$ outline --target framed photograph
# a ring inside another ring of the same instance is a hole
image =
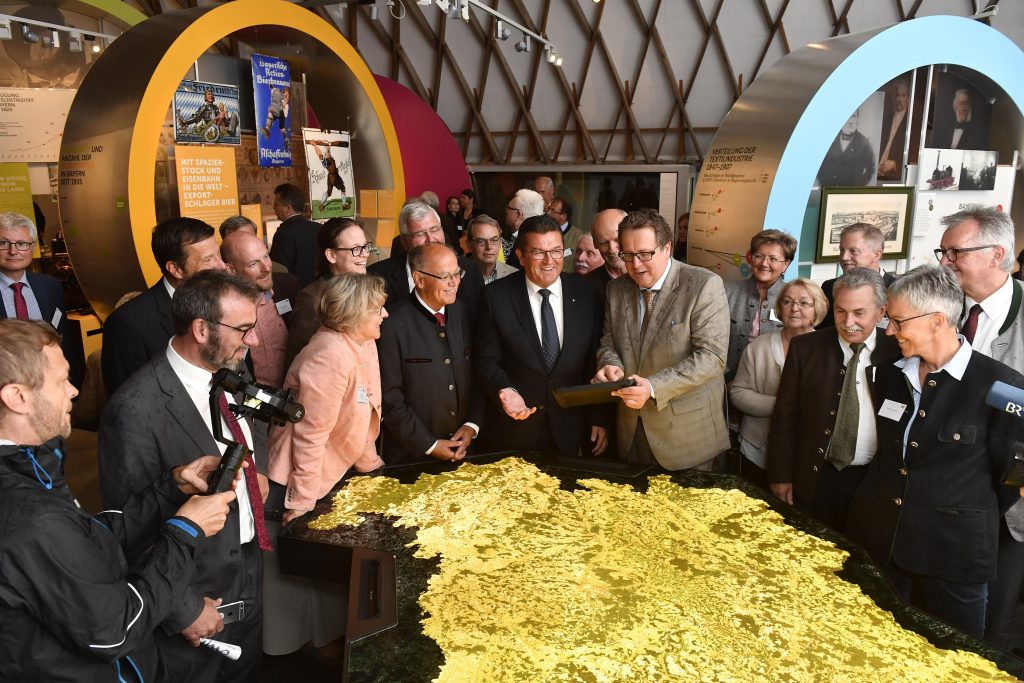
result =
[[[845,227],[858,223],[866,223],[879,228],[884,236],[883,259],[907,258],[913,214],[914,187],[899,186],[885,187],[827,187],[822,189],[816,261],[821,263],[838,262],[840,255],[840,234]]]

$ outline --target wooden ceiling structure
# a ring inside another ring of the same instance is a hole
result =
[[[700,163],[721,121],[748,84],[778,59],[808,42],[933,14],[973,15],[984,6],[998,5],[998,15],[985,21],[1024,46],[1024,3],[991,0],[613,0],[480,0],[486,5],[552,41],[564,60],[560,67],[548,62],[538,45],[525,54],[514,50],[518,30],[506,42],[496,38],[496,18],[471,7],[468,22],[449,18],[436,5],[420,6],[413,0],[398,0],[390,10],[375,13],[366,5],[320,5],[309,8],[332,22],[357,49],[374,72],[404,84],[435,109],[458,141],[468,164],[511,164]],[[149,14],[210,3],[202,0],[130,0],[130,4]]]

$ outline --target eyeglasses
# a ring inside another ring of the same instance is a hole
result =
[[[484,247],[488,245],[496,245],[500,244],[501,240],[501,236],[495,236],[491,238],[474,238],[470,240],[475,246],[480,247]]]
[[[813,301],[805,300],[796,300],[787,297],[781,300],[780,303],[783,308],[788,308],[795,305],[801,309],[806,310],[811,308],[815,305]]]
[[[425,239],[429,235],[436,235],[442,233],[442,228],[438,225],[427,229],[410,234],[409,237],[414,240]]]
[[[564,249],[546,250],[532,250],[527,253],[530,259],[537,261],[542,261],[546,256],[551,258],[553,260],[561,260],[564,256]]]
[[[776,257],[772,256],[768,256],[763,254],[751,254],[751,260],[756,263],[761,263],[767,260],[770,265],[775,265],[779,263],[784,263],[789,262],[785,259],[780,259]]]
[[[242,327],[238,327],[224,323],[220,321],[212,320],[207,319],[207,322],[226,327],[241,333],[243,338],[255,329],[257,323],[253,323]]]
[[[444,280],[451,281],[460,280],[466,275],[466,271],[461,269],[460,270],[452,273],[435,274],[422,270],[416,271],[439,280]]]
[[[901,320],[890,316],[888,319],[894,325],[897,332],[902,331],[902,327],[906,322],[938,313],[939,312],[930,312],[906,318]]]
[[[34,243],[31,241],[20,241],[0,240],[0,251],[7,251],[12,245],[19,251],[27,251],[31,249]]]
[[[546,211],[550,216],[551,214],[558,215],[567,215],[567,212],[561,210],[557,210],[554,208],[549,206]]]
[[[640,251],[638,252],[619,252],[619,257],[626,262],[632,262],[636,259],[642,262],[648,262],[652,260],[657,252],[658,251]]]
[[[353,257],[357,257],[372,251],[374,247],[374,242],[368,242],[364,244],[351,247],[333,247],[332,249],[337,252],[340,251],[349,251]]]
[[[518,213],[522,212],[517,208],[510,205],[505,207],[507,211],[514,211]]]
[[[948,249],[937,248],[933,250],[937,260],[941,261],[944,255],[949,262],[956,262],[960,253],[969,252],[992,248],[995,248],[1000,245],[985,245],[983,246],[979,246],[963,248],[946,248]]]

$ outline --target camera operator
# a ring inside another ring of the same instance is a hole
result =
[[[57,332],[44,322],[0,319],[0,524],[5,531],[0,536],[0,680],[150,681],[157,666],[152,631],[180,601],[195,572],[195,560],[208,537],[218,533],[225,524],[234,491],[210,496],[189,496],[206,490],[205,478],[216,466],[219,459],[207,456],[164,473],[124,505],[124,512],[108,511],[93,517],[81,509],[63,478],[64,440],[70,433],[71,400],[78,393],[68,380],[68,369]],[[151,544],[151,552],[129,571],[125,554],[141,543]]]

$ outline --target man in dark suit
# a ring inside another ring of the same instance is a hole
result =
[[[936,130],[934,137],[937,143],[936,147],[947,149],[974,150],[983,150],[988,148],[987,130],[981,126],[975,116],[972,91],[966,88],[962,88],[955,91],[954,98],[952,102],[953,116],[951,121],[947,118],[947,128],[943,130]]]
[[[879,366],[873,390],[879,449],[850,508],[850,535],[871,553],[902,598],[974,636],[982,636],[985,624],[987,583],[996,577],[1000,517],[1019,497],[1019,488],[1002,485],[1000,479],[1016,453],[1024,449],[1024,423],[1017,415],[986,406],[985,398],[996,380],[1024,390],[1024,375],[975,351],[958,332],[957,326],[964,295],[950,269],[923,265],[900,277],[890,289],[887,306],[889,321],[887,334],[895,337],[904,358]]]
[[[609,282],[627,273],[625,264],[619,255],[620,250],[618,230],[619,224],[626,215],[625,211],[615,208],[610,208],[602,211],[595,215],[591,225],[591,233],[596,247],[604,259],[604,265],[597,268],[585,276],[598,290],[603,305],[606,287]]]
[[[859,118],[859,110],[855,110],[831,144],[819,169],[818,180],[821,187],[844,186],[865,186],[873,183],[876,176],[875,154],[867,138],[858,130]]]
[[[11,212],[0,213],[0,319],[13,318],[32,320],[42,320],[52,325],[62,337],[62,350],[70,366],[70,380],[77,387],[81,387],[84,374],[84,357],[81,338],[72,339],[73,333],[68,335],[67,315],[60,281],[48,275],[32,272],[33,251],[37,238],[37,231],[31,220],[23,215]]]
[[[853,268],[837,280],[835,287],[836,304],[835,327],[796,337],[791,340],[781,378],[772,419],[767,454],[767,474],[771,490],[780,500],[796,506],[837,530],[845,531],[850,500],[863,479],[878,446],[874,417],[875,411],[868,390],[874,368],[898,356],[899,352],[893,339],[882,334],[876,327],[883,317],[885,308],[885,292],[880,275],[868,269]]]
[[[302,214],[306,199],[299,187],[286,183],[276,187],[273,208],[278,219],[282,221],[274,235],[270,252],[272,260],[281,264],[298,277],[302,287],[308,286],[315,279],[318,254],[316,237],[320,224],[307,219]]]
[[[250,281],[263,292],[257,307],[257,333],[261,343],[246,356],[246,366],[259,383],[279,387],[283,385],[286,370],[285,361],[288,348],[288,334],[287,325],[292,305],[289,296],[293,297],[298,294],[299,286],[297,278],[290,273],[273,273],[271,262],[266,246],[260,238],[245,231],[236,231],[224,239],[221,246],[221,254],[229,272]],[[282,283],[283,287],[278,290],[277,283]]]
[[[900,180],[902,176],[906,135],[908,124],[907,114],[909,110],[909,83],[901,77],[889,92],[884,108],[879,161],[877,178],[888,180]]]
[[[385,306],[389,313],[393,312],[396,306],[406,304],[414,286],[413,277],[407,253],[417,246],[429,243],[444,243],[445,237],[437,211],[421,201],[410,201],[404,205],[399,217],[399,229],[404,252],[400,254],[392,254],[389,258],[371,265],[367,269],[369,273],[382,277],[387,285],[388,298]],[[468,259],[458,257],[459,268],[467,272],[459,285],[458,299],[467,309],[472,317],[476,312],[483,287],[482,277],[476,264]]]
[[[456,300],[461,271],[454,251],[449,245],[429,243],[414,248],[409,255],[415,286],[408,305],[398,307],[382,324],[378,348],[380,360],[383,419],[383,460],[389,465],[433,460],[462,460],[478,432],[482,420],[482,402],[473,382],[470,355],[472,344],[471,322],[467,310]]]
[[[486,399],[482,440],[488,450],[540,451],[549,455],[576,456],[587,439],[594,455],[600,455],[607,447],[607,426],[611,416],[605,408],[561,408],[553,398],[552,389],[587,383],[595,372],[595,354],[601,333],[603,317],[595,289],[574,274],[561,273],[564,245],[558,224],[546,214],[526,219],[520,226],[516,249],[523,270],[487,285],[476,330],[474,365]]]
[[[157,283],[113,312],[104,323],[101,365],[106,392],[109,397],[137,370],[149,360],[164,353],[169,339],[174,333],[170,304],[176,288],[191,275],[206,269],[224,269],[213,228],[200,220],[184,217],[168,219],[156,226],[153,231],[151,244],[154,257],[164,275]]]
[[[209,397],[212,374],[222,367],[238,371],[250,346],[257,346],[256,304],[261,292],[249,282],[218,270],[195,275],[181,285],[171,304],[175,335],[163,352],[144,365],[112,397],[102,416],[98,447],[100,482],[104,505],[116,509],[163,471],[191,461],[203,454],[223,454],[225,445],[214,440],[211,419],[220,420],[224,436],[252,448],[262,470],[266,468],[265,430],[253,427],[247,420],[232,418],[225,404],[218,415],[211,416]],[[193,581],[170,616],[154,634],[162,658],[161,680],[200,681],[253,681],[257,676],[262,649],[261,548],[270,549],[263,520],[261,486],[256,463],[250,457],[244,480],[236,489],[237,503],[233,503],[223,531],[205,544]],[[243,601],[240,620],[224,625],[218,639],[242,647],[241,659],[234,662],[208,649],[195,647],[199,638],[212,635],[222,623],[216,606]]]
[[[866,223],[854,223],[843,228],[840,234],[840,264],[844,273],[853,268],[866,268],[881,274],[885,288],[895,279],[894,275],[883,270],[880,264],[884,246],[884,236],[876,226]],[[837,277],[822,283],[822,289],[828,301],[829,308],[825,318],[817,329],[835,326],[833,290]]]

